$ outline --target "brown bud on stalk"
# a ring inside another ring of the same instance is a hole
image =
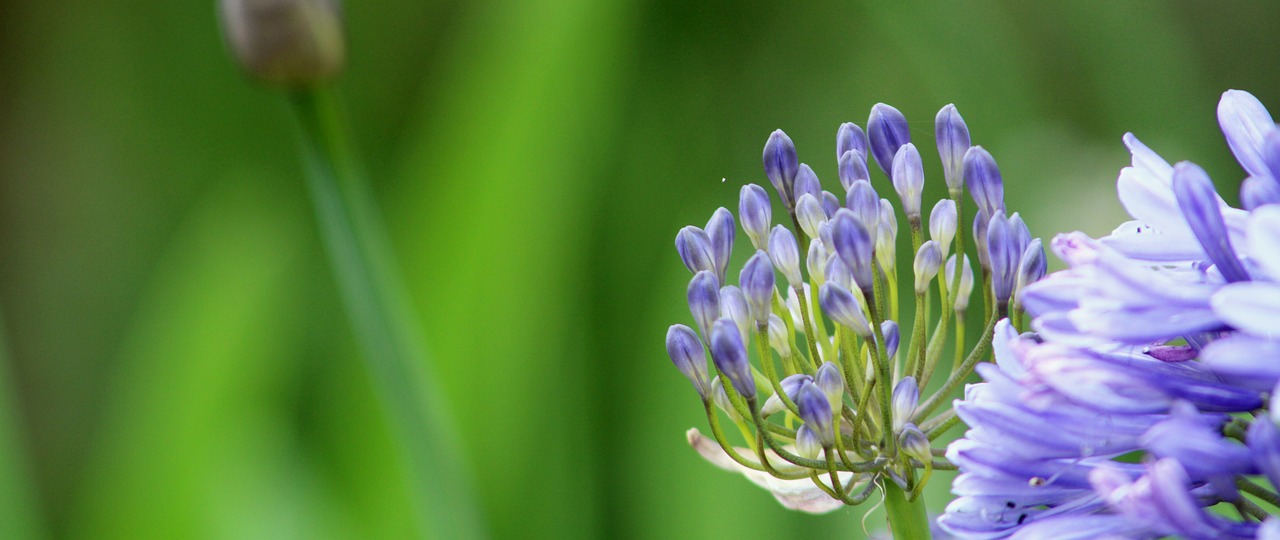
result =
[[[338,74],[345,64],[346,48],[340,0],[220,0],[219,5],[226,41],[240,64],[252,77],[268,84],[287,87],[305,86],[326,81]]]

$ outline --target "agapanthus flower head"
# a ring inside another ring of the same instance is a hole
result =
[[[977,368],[985,382],[969,387],[955,411],[971,429],[948,448],[947,457],[963,471],[952,486],[958,496],[939,523],[961,538],[1113,537],[1118,538],[1270,538],[1279,533],[1280,430],[1274,397],[1280,394],[1280,211],[1271,143],[1280,144],[1280,131],[1254,96],[1233,90],[1224,94],[1217,115],[1228,145],[1248,175],[1240,194],[1247,210],[1232,208],[1217,195],[1206,171],[1189,161],[1172,165],[1129,133],[1123,138],[1133,157],[1116,180],[1121,203],[1133,218],[1099,240],[1076,232],[1054,238],[1051,248],[1070,268],[1036,281],[1045,266],[1038,241],[1027,241],[1017,272],[1018,300],[1033,317],[1034,334],[1018,335],[1010,322],[1001,322],[994,337],[996,364]],[[999,247],[1020,235],[993,213],[988,236],[994,285],[1007,249]],[[1223,513],[1209,510],[1217,505],[1231,509]]]
[[[973,347],[965,343],[964,321],[974,280],[965,250],[988,251],[985,243],[965,242],[959,216],[964,156],[969,154],[968,130],[952,105],[937,115],[938,137],[951,198],[931,205],[927,239],[922,216],[925,168],[901,111],[882,104],[873,107],[866,134],[853,123],[839,126],[835,167],[845,197],[822,191],[815,169],[801,163],[793,143],[779,130],[764,145],[764,174],[775,188],[791,222],[773,223],[769,195],[759,185],[746,185],[739,193],[738,220],[755,250],[739,269],[737,286],[724,283],[734,236],[724,231],[734,220],[726,209],[717,210],[705,228],[687,227],[676,236],[680,258],[693,273],[687,300],[699,333],[681,325],[668,340],[672,359],[703,397],[714,438],[690,430],[689,443],[715,465],[740,472],[770,490],[786,507],[819,513],[867,500],[877,490],[901,490],[901,497],[915,502],[935,467],[952,467],[935,456],[930,442],[955,423],[946,405],[976,364],[986,358],[999,307],[984,304],[984,336]],[[1001,277],[1035,279],[1044,271],[1031,260],[1025,273],[1017,264],[1030,242],[1029,233],[1016,215],[1006,220],[997,171],[996,183],[998,211],[979,217],[985,239],[988,222],[997,217],[1010,262]],[[903,281],[910,281],[907,305],[900,305],[900,275],[896,263],[899,223],[895,203],[876,193],[890,186],[898,193],[915,255]],[[731,418],[745,432],[747,448],[731,446],[719,417]],[[886,172],[888,185],[874,186],[867,170],[868,155]],[[935,375],[946,379],[936,392],[922,397],[921,390]],[[950,261],[945,277],[938,274],[950,254],[965,258],[961,270]],[[708,373],[706,357],[694,353],[705,344],[716,372]],[[942,361],[953,340],[955,360]]]

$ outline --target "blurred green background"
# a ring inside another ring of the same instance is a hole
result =
[[[339,87],[436,363],[432,367],[452,407],[489,529],[496,538],[702,538],[857,537],[868,505],[819,517],[788,513],[760,489],[702,462],[684,443],[684,429],[705,424],[697,399],[664,354],[666,325],[690,320],[683,300],[687,275],[671,245],[679,226],[703,223],[717,205],[735,208],[739,185],[762,181],[759,152],[770,130],[785,128],[828,187],[835,185],[834,133],[843,120],[864,124],[871,104],[888,101],[906,113],[924,153],[931,197],[943,193],[932,133],[934,112],[953,101],[1004,171],[1007,198],[1040,237],[1075,228],[1103,234],[1122,219],[1112,181],[1129,159],[1119,137],[1129,129],[1171,160],[1194,159],[1213,173],[1230,201],[1241,174],[1217,133],[1213,108],[1225,88],[1249,89],[1275,110],[1280,101],[1280,4],[1272,2],[893,2],[812,4],[605,0],[347,2],[351,59]],[[0,293],[7,347],[0,428],[0,536],[245,538],[412,537],[415,531],[400,457],[348,329],[310,211],[287,109],[280,95],[245,82],[223,47],[211,2],[0,2]],[[947,494],[944,478],[931,485],[937,510]]]

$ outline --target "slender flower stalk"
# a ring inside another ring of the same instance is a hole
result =
[[[775,224],[769,193],[755,183],[742,187],[738,203],[740,223],[755,252],[741,267],[736,286],[723,282],[732,252],[732,235],[690,226],[676,234],[676,252],[692,276],[687,297],[694,325],[674,324],[667,335],[667,349],[673,363],[694,387],[707,412],[710,437],[692,429],[687,436],[697,451],[718,466],[739,472],[772,492],[785,507],[817,513],[863,502],[878,490],[884,497],[891,530],[901,538],[929,538],[930,524],[920,494],[935,469],[955,469],[930,442],[957,423],[954,412],[944,407],[977,364],[988,358],[995,318],[975,345],[964,342],[962,318],[974,283],[959,226],[958,203],[964,189],[964,157],[970,152],[968,129],[952,105],[938,114],[939,140],[950,198],[931,205],[926,239],[923,215],[925,168],[902,113],[882,103],[873,108],[866,132],[849,122],[837,130],[835,168],[844,200],[824,190],[815,169],[800,162],[793,141],[780,130],[770,134],[763,153],[764,172],[792,222]],[[1027,272],[1019,273],[1030,238],[1019,216],[1005,217],[1001,179],[992,159],[983,151],[980,207],[998,209],[979,215],[983,231],[995,226],[999,246],[975,246],[997,254],[997,290],[988,296],[1007,302],[1019,278],[1031,283],[1043,273],[1043,259],[1026,261]],[[900,328],[896,253],[898,224],[894,204],[878,195],[888,188],[897,193],[911,235],[910,288],[914,317],[909,329]],[[957,363],[938,363],[948,343],[951,318],[956,317]],[[873,187],[867,159],[873,157],[886,178]],[[936,374],[944,381],[940,390],[927,394],[922,384]],[[734,446],[722,415],[737,427],[744,446]],[[723,207],[712,216],[715,223],[730,224],[733,219]],[[964,261],[963,272],[954,268],[957,255]],[[988,308],[992,314],[1005,312],[1004,305]]]
[[[409,470],[414,509],[424,536],[444,538],[480,538],[486,536],[469,484],[449,415],[433,380],[424,371],[430,368],[429,358],[395,264],[380,217],[347,137],[337,97],[327,83],[342,70],[346,53],[341,11],[338,0],[221,0],[220,5],[227,42],[246,73],[265,84],[285,91],[297,122],[301,154],[317,221],[355,338],[395,430]],[[675,352],[686,355],[684,367],[699,375],[692,343],[686,343]],[[699,392],[705,391],[705,384],[698,379]]]

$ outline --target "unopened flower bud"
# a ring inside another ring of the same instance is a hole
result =
[[[792,198],[794,182],[799,169],[799,165],[795,146],[791,139],[781,130],[776,130],[770,136],[764,148],[763,155],[763,163],[766,176],[774,187],[787,208],[792,208],[794,199]]]
[[[893,158],[901,147],[911,141],[909,129],[906,118],[900,111],[893,107],[882,103],[873,106],[868,122],[867,130],[872,154],[879,167],[887,176],[891,176]]]
[[[826,282],[835,283],[843,287],[855,289],[858,287],[854,283],[852,277],[847,268],[837,255],[831,253],[824,268]]]
[[[874,243],[864,224],[849,209],[840,209],[831,223],[833,248],[850,273],[853,280],[866,297],[870,297],[873,285],[873,263]]]
[[[693,273],[705,270],[715,272],[715,258],[709,237],[703,229],[692,226],[686,226],[680,230],[675,241],[677,251],[684,265]]]
[[[817,459],[821,454],[823,450],[822,443],[814,432],[806,425],[801,425],[796,432],[796,449],[799,456],[809,459]]]
[[[727,317],[737,325],[744,340],[748,339],[752,329],[754,320],[751,316],[749,306],[741,289],[736,286],[728,285],[720,288],[720,295],[721,317]]]
[[[730,418],[736,421],[741,418],[734,408],[731,401],[730,401],[724,388],[723,383],[719,376],[714,376],[710,385],[710,390],[711,396],[717,407],[727,414]]]
[[[828,219],[832,218],[837,210],[841,207],[839,200],[836,195],[828,191],[823,191],[822,194],[821,201],[822,207]]]
[[[909,421],[919,402],[919,390],[915,377],[907,376],[898,382],[892,392],[892,407],[893,427],[894,431],[898,431]]]
[[[941,199],[934,207],[929,218],[929,224],[930,237],[937,242],[944,258],[950,253],[950,248],[955,235],[958,223],[957,209],[954,201],[950,199]]]
[[[963,161],[964,180],[981,213],[985,214],[988,218],[994,214],[1004,212],[1003,187],[1001,173],[992,155],[980,146],[974,146],[966,152]]]
[[[796,216],[802,231],[811,239],[819,238],[819,233],[818,229],[820,225],[829,220],[820,203],[818,198],[810,194],[804,194],[798,198],[796,209]]]
[[[771,222],[771,205],[768,195],[759,185],[749,184],[742,187],[740,191],[739,212],[742,226],[755,249],[765,249]]]
[[[921,157],[916,147],[910,142],[901,147],[894,159],[892,171],[892,183],[902,202],[904,211],[909,218],[918,219],[921,215],[921,201],[924,182],[924,175]]]
[[[923,294],[928,290],[929,284],[937,274],[943,262],[941,250],[936,241],[930,240],[922,244],[916,255],[913,266],[915,281],[915,290],[917,294]]]
[[[863,311],[861,304],[851,291],[842,286],[832,282],[828,282],[821,287],[819,294],[819,302],[823,310],[835,323],[852,331],[863,338],[869,338],[872,334],[870,326]]]
[[[1029,242],[1021,257],[1017,277],[1015,293],[1020,293],[1026,286],[1038,281],[1045,276],[1047,268],[1046,255],[1040,239],[1036,238]]]
[[[963,187],[963,159],[971,144],[970,134],[966,124],[953,104],[949,104],[940,110],[935,120],[935,130],[938,150],[943,166],[945,181],[949,191],[953,196],[958,195]]]
[[[705,230],[710,241],[711,251],[713,255],[716,275],[720,282],[724,282],[735,239],[735,226],[733,217],[730,211],[722,207],[715,211],[706,226]]]
[[[990,269],[990,263],[989,254],[987,248],[987,235],[991,216],[983,212],[979,211],[974,219],[972,233],[975,240],[979,264],[981,268]]]
[[[711,349],[713,361],[717,367],[729,380],[735,390],[744,397],[750,399],[756,397],[756,387],[746,351],[739,331],[735,323],[727,318],[721,318],[714,324],[711,337]]]
[[[1270,177],[1249,177],[1243,182],[1240,192],[1240,200],[1245,209],[1252,211],[1266,204],[1280,203],[1280,182]],[[1275,132],[1280,134],[1280,129]]]
[[[880,199],[876,192],[869,182],[864,180],[858,180],[852,185],[847,193],[846,206],[861,223],[868,232],[874,233],[878,228],[880,213]]]
[[[778,315],[770,315],[768,325],[768,335],[771,348],[779,353],[782,358],[787,358],[791,356],[790,335],[789,331],[784,321]]]
[[[795,238],[789,229],[782,225],[777,225],[772,231],[769,238],[768,255],[776,268],[782,272],[790,287],[798,287],[804,283],[800,267],[798,246]]]
[[[992,217],[988,226],[987,239],[987,249],[991,270],[992,290],[997,304],[1003,304],[1009,300],[1016,282],[1016,275],[1021,251],[1017,249],[1015,235],[1011,229],[1009,221],[1001,212]]]
[[[879,221],[876,234],[875,249],[875,256],[881,267],[886,270],[894,268],[896,263],[896,237],[898,230],[898,223],[891,203],[886,199],[881,198],[880,203]]]
[[[813,240],[811,240],[806,260],[806,264],[811,280],[815,283],[820,285],[826,281],[825,267],[830,255],[823,242],[815,236]]]
[[[692,383],[696,390],[703,399],[707,398],[710,392],[705,352],[702,343],[688,326],[677,324],[669,328],[666,339],[667,351],[672,361],[680,372]]]
[[[810,383],[814,382],[814,378],[806,374],[794,374],[784,378],[780,383],[783,393],[794,402],[798,397],[798,393],[802,385],[806,383]]]
[[[900,341],[900,332],[898,324],[894,321],[890,320],[886,320],[881,323],[881,333],[885,340],[886,355],[891,358],[895,357],[899,347]]]
[[[903,426],[898,440],[899,446],[904,454],[913,459],[922,463],[930,463],[932,460],[931,448],[927,436],[917,428],[916,424],[908,423]]]
[[[703,270],[697,273],[690,282],[687,291],[687,297],[689,308],[698,327],[704,337],[709,337],[712,324],[721,317],[720,294],[720,285],[715,275],[710,271]]]
[[[826,362],[819,367],[814,376],[814,381],[816,386],[823,391],[832,407],[833,414],[838,414],[843,403],[844,388],[844,380],[835,364],[831,362]]]
[[[747,301],[752,318],[758,325],[767,324],[768,317],[771,313],[773,296],[775,291],[775,273],[767,252],[758,250],[747,262],[740,273],[739,285]]]
[[[959,283],[956,291],[953,291],[955,299],[954,309],[961,312],[967,309],[970,297],[974,284],[974,276],[973,271],[968,259],[967,255],[964,255]],[[955,278],[956,266],[956,255],[953,254],[948,260],[946,266],[946,271],[948,284],[952,283]]]
[[[345,66],[346,48],[341,6],[338,0],[221,0],[219,4],[225,38],[235,57],[246,72],[265,83],[287,87],[301,87],[329,81]]]
[[[820,182],[816,174],[808,164],[801,163],[793,187],[793,200],[798,201],[800,197],[806,194],[812,195],[815,197],[820,197],[822,191]]]
[[[843,124],[838,128],[836,150],[836,156],[838,161],[847,151],[858,151],[864,158],[868,153],[868,144],[865,132],[858,126],[851,122]]]
[[[841,183],[846,192],[850,189],[854,182],[861,180],[869,180],[869,173],[867,166],[865,155],[856,150],[851,150],[844,153],[840,158],[838,162],[838,176]]]
[[[814,383],[806,382],[800,387],[795,400],[799,415],[804,422],[816,435],[824,448],[833,445],[835,440],[833,415],[831,406],[825,394]]]

